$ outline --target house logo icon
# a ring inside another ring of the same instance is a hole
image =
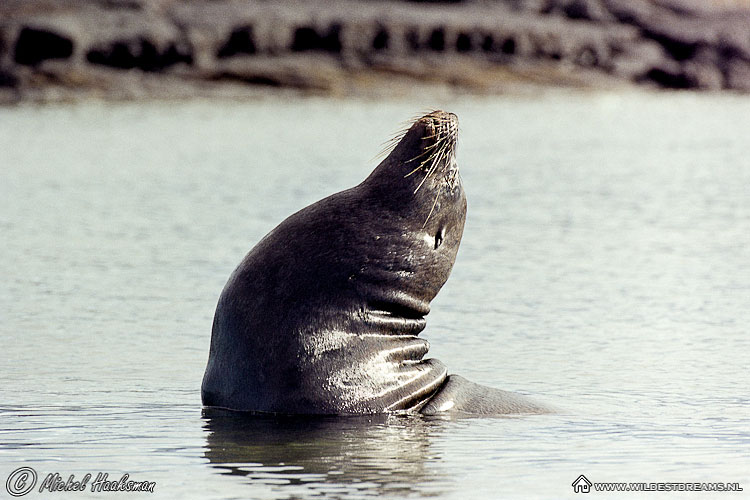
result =
[[[584,475],[580,475],[572,484],[575,493],[589,493],[591,488],[592,484]]]

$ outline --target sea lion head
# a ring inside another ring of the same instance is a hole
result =
[[[417,119],[404,131],[392,140],[390,153],[361,185],[368,189],[368,198],[379,200],[384,207],[383,216],[395,229],[401,228],[402,257],[408,261],[412,252],[419,249],[421,266],[414,270],[414,279],[420,282],[423,299],[427,302],[431,301],[447,279],[452,268],[462,236],[466,213],[467,204],[456,158],[456,150],[458,135],[458,118],[455,114],[437,110],[429,113]]]

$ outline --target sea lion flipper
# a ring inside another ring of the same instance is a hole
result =
[[[476,384],[458,375],[450,375],[445,383],[437,393],[421,408],[420,413],[427,415],[433,415],[447,413],[485,415],[525,414],[549,413],[553,411],[521,395],[514,393]]]

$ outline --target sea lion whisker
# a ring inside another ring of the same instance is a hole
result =
[[[413,194],[416,194],[422,186],[426,180],[427,178],[427,176],[425,176],[420,182],[413,192]]]
[[[373,158],[374,160],[383,158],[383,157],[392,152],[395,147],[408,132],[410,129],[411,123],[403,122],[400,129],[395,133],[395,135],[383,143],[381,151]]]
[[[404,178],[408,177],[425,167],[426,164],[432,160],[432,156],[430,155],[425,159],[414,169],[405,175]],[[412,161],[422,156],[426,153],[422,153],[422,154],[416,157],[411,160]]]
[[[415,190],[414,193],[415,195],[427,179],[436,169],[441,159],[441,153],[445,146],[442,146],[440,150],[430,155],[430,157],[425,160],[422,165],[426,165],[430,161],[430,165],[427,170],[424,177]]]
[[[445,141],[442,133],[438,133],[435,137],[436,137],[434,143],[429,146],[425,147],[425,151],[431,151],[431,154],[434,154],[435,151],[439,151],[443,146]]]
[[[429,162],[430,164],[423,179],[417,187],[414,192],[416,194],[426,180],[435,170],[444,156],[447,147],[449,147],[449,143],[445,141],[441,141],[438,139],[435,144],[441,146],[436,151],[432,151],[430,155],[420,166],[420,168],[427,164]]]
[[[404,178],[406,178],[410,176],[422,168],[423,168],[427,161],[429,161],[429,155],[428,158],[424,160],[414,169],[405,175],[404,174]],[[408,163],[416,160],[426,155],[428,153],[424,152],[423,152],[418,155],[410,159],[405,161],[404,163]]]
[[[419,166],[404,176],[407,177],[413,174],[419,170],[423,168],[429,163],[432,165],[428,169],[428,173],[433,167],[435,155],[436,151],[428,152],[427,149],[429,148],[424,148],[424,151],[419,155],[409,160],[412,161],[423,156],[428,155],[420,164]],[[439,144],[436,141],[436,143],[429,147],[431,148]]]
[[[440,136],[438,136],[438,139],[432,144],[423,148],[425,151],[429,151],[434,149],[438,147],[440,144]]]
[[[405,162],[403,163],[411,162],[426,155],[428,155],[429,156],[427,151],[422,151],[421,153],[413,157]]]
[[[436,160],[433,160],[426,172],[424,177],[414,191],[414,194],[416,194],[425,182],[436,168],[437,164]]]
[[[404,178],[406,178],[410,176],[421,169],[423,165],[424,164],[420,164],[419,166],[405,175],[404,174]]]
[[[450,148],[450,144],[445,140],[437,151],[435,151],[431,157],[432,161],[431,165],[427,172],[426,176],[429,176],[437,167],[440,163],[445,157],[448,149]]]
[[[424,178],[423,178],[415,189],[413,193],[414,194],[416,194],[425,182],[426,181],[428,176],[426,174]]]
[[[397,137],[393,138],[383,143],[382,148],[373,158],[375,160],[382,159],[393,151],[401,139]]]
[[[422,229],[424,229],[436,206],[440,193],[439,189],[436,193],[432,206],[422,226]]]

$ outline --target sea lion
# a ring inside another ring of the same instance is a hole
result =
[[[461,241],[466,213],[466,199],[456,161],[457,115],[436,110],[420,118],[394,140],[391,152],[361,184],[318,201],[290,216],[263,238],[246,256],[229,279],[219,299],[214,318],[208,362],[202,385],[202,402],[206,406],[248,411],[290,414],[358,414],[403,411],[488,413],[537,412],[542,408],[519,397],[506,398],[510,393],[482,387],[457,377],[449,377],[445,366],[436,359],[423,359],[430,345],[417,335],[425,328],[430,303],[449,277]]]

